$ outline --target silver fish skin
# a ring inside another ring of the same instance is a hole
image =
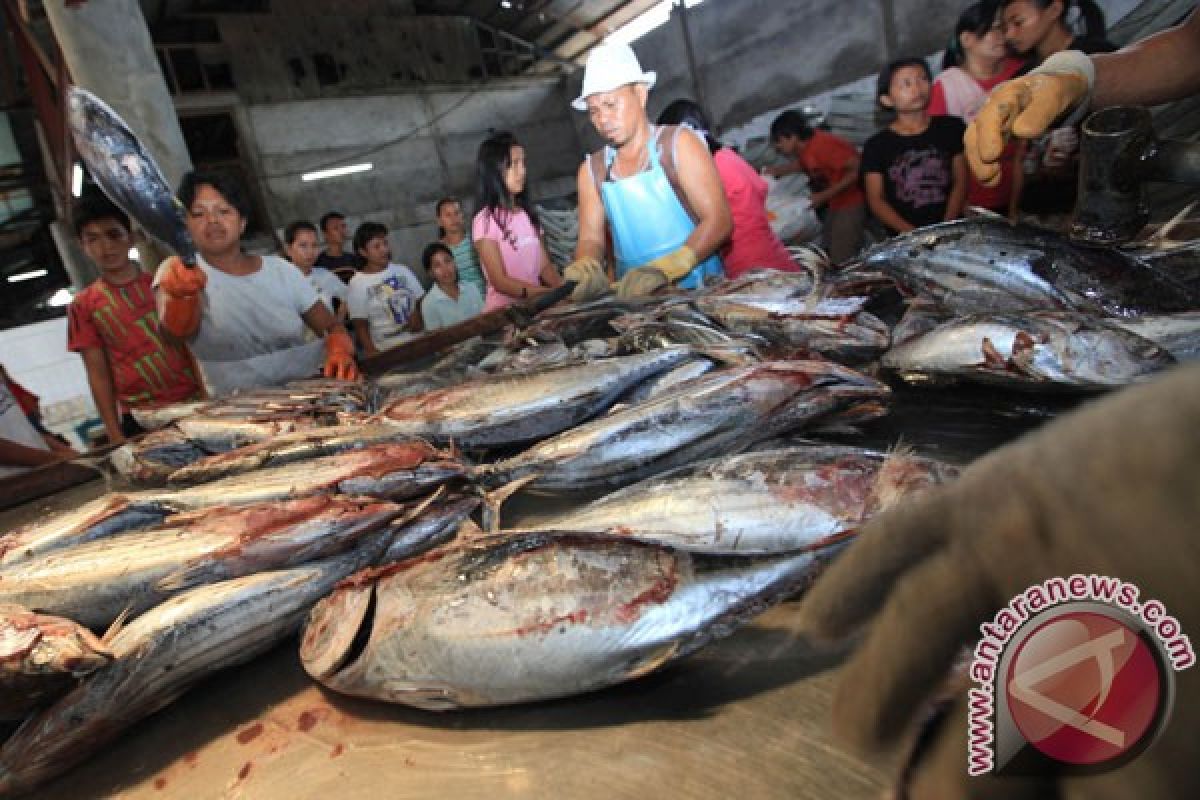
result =
[[[173,485],[190,485],[246,473],[255,470],[311,459],[382,443],[397,442],[406,436],[392,427],[378,424],[328,426],[282,433],[242,447],[204,457],[172,471],[167,482]]]
[[[178,511],[192,510],[217,505],[240,505],[339,492],[350,495],[363,495],[393,500],[417,496],[463,474],[463,465],[448,452],[439,450],[424,442],[410,438],[405,441],[372,445],[355,450],[259,470],[249,474],[232,476],[186,488],[143,491],[130,496],[137,504],[166,507]]]
[[[541,533],[491,538],[470,546],[443,548],[421,557],[352,577],[312,610],[301,645],[301,662],[312,677],[333,691],[436,711],[531,702],[588,692],[647,674],[725,634],[809,582],[819,559],[810,551],[766,557],[712,557],[616,537]],[[360,655],[353,642],[360,635],[370,635]]]
[[[1172,279],[1168,273],[1117,249],[1082,247],[1051,231],[985,218],[976,218],[923,227],[888,240],[869,250],[865,257],[866,265],[883,270],[903,288],[944,308],[962,314],[1032,310],[1072,310],[1125,316],[1155,311],[1168,312],[1192,310],[1200,305],[1200,300],[1190,288]]]
[[[632,405],[656,398],[686,382],[707,374],[717,368],[716,362],[708,358],[699,356],[694,359],[653,377],[636,386],[621,399],[625,405]]]
[[[476,478],[489,485],[530,477],[529,488],[551,491],[569,491],[587,488],[625,485],[666,470],[723,452],[735,452],[763,439],[862,404],[879,404],[889,393],[885,385],[852,370],[828,362],[806,361],[780,361],[720,370],[684,384],[649,401],[614,412],[547,439],[514,456],[473,470]]]
[[[78,153],[95,181],[112,201],[132,217],[151,235],[172,249],[187,263],[194,264],[196,260],[195,246],[184,221],[184,209],[174,195],[156,163],[118,114],[99,97],[77,86],[69,86],[66,93],[66,120]]]
[[[139,426],[148,431],[154,431],[167,426],[178,420],[198,413],[212,402],[208,400],[198,400],[152,406],[132,408],[130,412]]]
[[[716,298],[697,298],[697,305],[731,331],[762,336],[778,346],[801,348],[844,360],[864,361],[874,358],[887,348],[890,340],[890,330],[879,318],[864,309],[867,298],[825,298],[812,304],[805,298],[756,297],[735,294]]]
[[[123,534],[56,551],[0,569],[0,603],[14,603],[71,619],[96,630],[103,630],[124,613],[140,614],[172,595],[192,587],[260,571],[284,568],[340,552],[405,513],[404,506],[383,502],[322,496],[236,508],[212,508],[186,526]]]
[[[303,414],[283,413],[271,419],[226,418],[214,416],[194,416],[178,420],[174,425],[186,438],[210,453],[223,452],[289,432],[319,428],[323,425],[320,420]]]
[[[1127,331],[1155,343],[1170,353],[1179,362],[1200,361],[1200,311],[1193,311],[1170,314],[1156,314],[1125,318],[1114,318],[1111,322]]]
[[[378,563],[385,564],[409,558],[453,539],[460,526],[481,503],[479,496],[458,495],[445,498],[423,511],[414,519],[394,529],[391,542]]]
[[[603,410],[613,403],[622,391],[648,377],[681,363],[690,354],[686,348],[675,348],[523,374],[492,376],[390,403],[377,416],[377,421],[409,434],[439,441],[452,441],[461,447],[493,447],[534,441],[571,427]]]
[[[66,692],[77,679],[109,663],[111,656],[106,646],[91,632],[73,620],[33,612],[26,608],[12,604],[0,604],[0,720],[23,719],[32,708],[49,703]]]
[[[947,482],[957,475],[956,467],[904,452],[884,453],[848,446],[810,445],[717,458],[648,479],[579,507],[525,526],[520,530],[571,530],[621,535],[703,553],[767,554],[827,547],[844,542],[866,520],[917,492]]]
[[[94,672],[57,703],[27,719],[0,748],[0,795],[7,796],[28,792],[86,759],[132,724],[166,706],[200,680],[217,671],[251,660],[293,634],[317,600],[329,593],[339,581],[377,559],[391,534],[381,531],[368,537],[360,546],[346,554],[286,570],[268,571],[209,585],[177,595],[133,620],[107,642],[114,661]]]
[[[244,505],[336,493],[371,496],[394,501],[420,495],[446,482],[463,476],[465,469],[458,459],[421,441],[411,440],[406,442],[374,445],[358,450],[260,470],[250,475],[237,475],[193,487],[157,489],[101,497],[76,510],[66,512],[0,537],[0,565],[14,563],[39,554],[140,527],[157,524],[171,514],[225,505]]]
[[[126,443],[109,454],[108,459],[116,471],[136,486],[163,486],[172,473],[182,467],[207,457],[209,452],[187,437],[172,424],[141,436],[135,441]]]
[[[1030,312],[1019,314],[977,315],[953,320],[912,338],[885,354],[880,363],[910,382],[962,380],[1035,390],[1058,389],[1089,391],[1111,389],[1144,380],[1176,363],[1174,357],[1153,343],[1106,321],[1065,312]]]
[[[0,565],[13,564],[56,549],[76,545],[125,531],[157,525],[169,514],[171,510],[152,504],[139,505],[132,502],[129,494],[109,494],[91,501],[77,509],[60,513],[48,519],[28,525],[0,537]]]

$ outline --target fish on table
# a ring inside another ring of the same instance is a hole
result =
[[[511,457],[471,469],[474,477],[488,486],[526,480],[529,489],[565,491],[625,485],[657,473],[721,453],[737,452],[761,440],[840,414],[863,419],[882,414],[889,391],[885,385],[851,369],[825,361],[777,361],[719,370],[686,382],[650,400],[615,411],[544,440]]]
[[[921,491],[953,480],[959,470],[950,465],[903,450],[885,453],[853,446],[814,444],[724,456],[685,466],[622,489],[581,506],[520,526],[520,530],[573,530],[620,535],[705,553],[763,554],[840,546],[868,519]]]
[[[301,660],[309,675],[333,691],[436,711],[495,706],[538,701],[592,691],[646,675],[726,634],[807,584],[816,555],[808,551],[759,557],[709,556],[621,537],[542,532],[501,536],[440,548],[409,560],[352,576],[313,609],[302,638]]]
[[[912,383],[961,380],[1032,390],[1054,389],[1088,391],[1112,389],[1144,380],[1176,363],[1171,354],[1154,343],[1107,320],[1070,312],[1031,311],[973,315],[949,320],[910,337],[884,354],[880,364]]]

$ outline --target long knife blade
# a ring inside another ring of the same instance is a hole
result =
[[[569,296],[576,286],[575,281],[568,281],[561,286],[546,293],[531,301],[484,313],[460,323],[421,335],[375,355],[360,360],[359,367],[364,374],[377,375],[402,364],[409,363],[442,351],[455,344],[498,330],[511,323],[521,324],[531,317]]]

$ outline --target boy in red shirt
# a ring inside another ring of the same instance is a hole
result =
[[[74,212],[74,227],[85,252],[101,271],[101,277],[75,297],[68,310],[68,349],[82,355],[96,406],[111,442],[117,443],[141,431],[129,413],[130,408],[196,399],[202,394],[190,354],[181,346],[169,345],[160,336],[151,275],[145,273],[127,256],[133,241],[128,217],[104,198],[96,197],[81,202]]]
[[[860,247],[865,216],[865,199],[858,182],[860,159],[857,149],[849,142],[833,134],[812,128],[800,112],[790,110],[782,113],[771,123],[770,134],[772,144],[779,153],[794,159],[793,163],[765,168],[763,173],[777,177],[803,171],[821,188],[810,196],[813,208],[818,209],[827,204],[829,209],[825,226],[824,243],[834,264],[840,263],[855,256]]]

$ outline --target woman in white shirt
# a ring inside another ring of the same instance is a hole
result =
[[[276,256],[255,256],[242,252],[240,238],[246,227],[249,206],[239,187],[229,177],[214,173],[190,172],[184,176],[177,194],[186,211],[186,223],[199,255],[196,267],[188,267],[176,256],[161,263],[155,278],[160,326],[167,339],[187,344],[197,360],[209,393],[220,395],[239,388],[276,385],[317,373],[324,362],[325,376],[346,379],[358,378],[351,340],[309,282],[290,264]],[[323,339],[308,340],[305,329],[310,329]]]
[[[456,324],[481,313],[484,302],[481,294],[474,284],[459,280],[456,260],[451,249],[442,242],[434,242],[426,247],[422,255],[423,266],[436,283],[425,296],[421,304],[422,316],[427,330],[432,330]]]
[[[328,269],[314,266],[320,254],[320,248],[316,225],[304,220],[297,220],[289,224],[285,229],[285,251],[292,264],[306,277],[316,290],[321,301],[334,312],[339,321],[344,324],[346,317],[346,305],[347,285]]]

